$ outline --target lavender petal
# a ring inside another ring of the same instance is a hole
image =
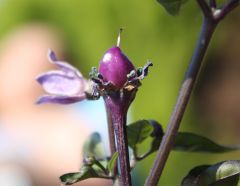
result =
[[[78,75],[76,76],[83,77],[81,73],[80,73],[78,69],[66,62],[58,60],[55,54],[52,50],[49,49],[48,52],[48,58],[50,62],[55,64],[56,65],[63,71],[67,73],[74,73]]]
[[[72,96],[83,93],[86,85],[86,81],[82,78],[71,76],[66,75],[64,72],[60,71],[49,71],[49,72],[39,75],[36,79],[42,86],[47,93],[66,96],[74,95]]]
[[[59,96],[45,95],[39,98],[36,102],[36,104],[50,103],[61,104],[69,104],[78,102],[83,100],[86,99],[86,95],[84,94],[83,94],[79,96]]]

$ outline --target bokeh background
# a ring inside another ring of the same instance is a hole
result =
[[[150,69],[150,74],[144,81],[131,108],[130,115],[130,121],[141,119],[157,119],[165,129],[169,119],[185,72],[197,39],[202,19],[201,13],[195,1],[191,1],[183,6],[180,16],[173,17],[168,15],[162,7],[154,0],[131,1],[99,0],[0,0],[0,91],[0,185],[8,186],[52,186],[59,185],[58,176],[67,172],[77,171],[81,163],[81,146],[88,135],[93,131],[99,131],[106,136],[106,128],[103,102],[84,102],[68,106],[43,105],[39,106],[34,105],[36,98],[43,93],[33,78],[43,71],[54,68],[48,64],[46,56],[48,48],[52,48],[60,58],[70,62],[78,67],[86,78],[92,66],[98,66],[98,62],[106,50],[115,45],[119,27],[125,27],[121,42],[121,48],[136,66],[143,66],[148,59],[154,63],[154,67]],[[239,134],[240,108],[240,37],[239,8],[226,18],[219,26],[214,36],[205,61],[202,71],[181,126],[180,130],[194,132],[203,135],[223,144],[240,144]],[[227,159],[238,159],[240,153],[236,152],[224,154],[204,154],[177,152],[173,151],[169,158],[159,185],[170,186],[179,185],[182,179],[194,165],[211,164]],[[155,154],[137,165],[134,171],[134,185],[143,185],[153,161]],[[110,183],[97,180],[91,180],[82,184],[89,185],[99,184],[106,185]]]

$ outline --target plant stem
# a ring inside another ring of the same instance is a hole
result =
[[[121,172],[120,176],[120,180],[122,180],[122,185],[125,186],[131,186],[131,178],[130,171],[129,158],[128,145],[127,140],[126,121],[126,114],[125,116],[121,116],[114,119],[116,119],[114,123],[114,128],[116,136],[118,146],[117,146],[119,154],[119,160],[120,172]]]
[[[209,7],[205,0],[197,0],[197,1],[199,5],[202,10],[203,13],[206,18],[211,19],[213,18],[211,17],[213,17],[211,8]]]
[[[209,1],[210,7],[214,8],[218,7],[217,6],[216,0],[211,0]]]
[[[116,151],[116,147],[115,140],[114,131],[113,124],[111,116],[111,114],[106,106],[107,117],[108,127],[109,140],[110,152],[111,157]]]
[[[111,119],[113,126],[117,144],[117,148],[119,155],[119,169],[120,167],[119,181],[122,186],[131,186],[131,177],[130,173],[129,154],[128,149],[127,130],[126,121],[127,111],[132,99],[130,99],[132,94],[124,94],[120,91],[118,91],[104,96],[104,99],[105,103],[110,115],[111,115]]]
[[[110,152],[110,157],[114,156],[113,155],[116,151],[116,145],[115,140],[114,129],[111,113],[108,108],[106,104],[106,101],[105,103],[105,107],[107,115],[108,131],[109,140]],[[113,173],[114,175],[112,176],[116,176],[118,174],[117,165],[117,163],[114,168]]]
[[[190,65],[187,72],[180,91],[175,107],[168,125],[168,127],[162,141],[151,171],[145,183],[146,186],[155,186],[158,182],[170,152],[174,144],[178,129],[188,102],[195,82],[201,66],[204,55],[205,54],[213,33],[217,24],[218,23],[211,20],[205,18],[203,23],[202,28],[199,39],[192,57]]]
[[[216,19],[220,20],[224,18],[226,15],[234,9],[237,8],[240,3],[240,1],[238,0],[229,0],[226,4],[222,9],[220,14],[217,16],[216,15]]]

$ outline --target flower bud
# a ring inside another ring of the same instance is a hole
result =
[[[121,89],[127,81],[127,76],[131,71],[135,69],[133,65],[129,59],[123,54],[120,48],[116,46],[109,49],[107,51],[104,55],[100,62],[99,69],[99,73],[102,75],[104,83],[105,82],[109,82],[113,84],[117,88]]]

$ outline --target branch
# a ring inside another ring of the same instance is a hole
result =
[[[234,9],[237,8],[240,3],[240,0],[229,0],[223,7],[221,10],[221,12],[217,15],[215,17],[216,20],[220,20],[222,19]]]
[[[160,146],[153,166],[151,170],[150,174],[145,183],[146,186],[155,186],[158,182],[166,162],[170,152],[174,144],[174,143],[178,129],[188,102],[194,85],[202,63],[202,60],[205,54],[213,33],[215,29],[216,25],[211,21],[205,19],[202,28],[198,42],[191,60],[190,66],[189,67],[184,81],[181,88],[178,98],[167,129]]]
[[[210,8],[206,2],[205,0],[197,0],[198,3],[200,7],[201,8],[204,15],[206,17],[210,19],[214,19],[213,18],[212,12]]]
[[[209,0],[210,7],[212,8],[216,8],[217,6],[216,0]]]

